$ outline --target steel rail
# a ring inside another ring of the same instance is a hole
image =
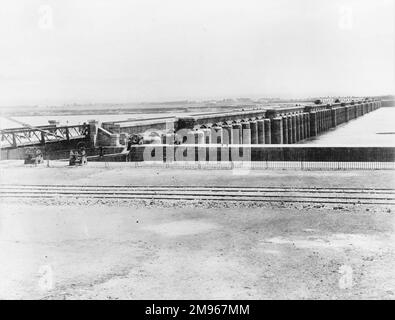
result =
[[[202,188],[198,187],[187,190],[178,188],[143,188],[136,190],[122,186],[121,190],[113,188],[102,188],[95,186],[53,186],[19,186],[13,186],[10,187],[0,186],[0,198],[52,198],[56,199],[63,198],[72,198],[79,199],[83,198],[104,199],[142,199],[151,200],[155,199],[162,200],[197,200],[220,201],[241,201],[264,202],[301,202],[322,203],[345,204],[366,204],[395,205],[395,197],[391,196],[393,193],[365,193],[361,192],[357,193],[355,191],[351,193],[342,191],[335,195],[334,192],[319,191],[312,189],[296,191],[293,189],[284,189],[278,188],[267,191],[263,190],[254,191],[250,188],[235,188],[231,190],[224,188],[213,187]]]

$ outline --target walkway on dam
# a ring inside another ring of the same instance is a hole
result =
[[[388,146],[395,146],[395,107],[385,107],[364,115],[364,116],[340,125],[339,126],[317,136],[299,143],[305,144],[334,145],[340,144],[343,145],[365,145]]]

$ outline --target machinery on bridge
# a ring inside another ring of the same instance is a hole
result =
[[[147,132],[135,134],[130,135],[127,142],[127,150],[130,150],[132,145],[154,144],[158,144],[162,143],[166,144],[168,143],[178,145],[183,143],[182,138],[183,137],[176,133],[170,134],[166,134],[165,132],[151,131],[147,131]],[[162,141],[162,139],[164,139],[167,141]],[[173,141],[168,141],[170,139]]]
[[[127,148],[129,151],[132,145],[153,144],[160,144],[161,142],[161,138],[160,133],[152,131],[150,132],[138,133],[130,135],[128,139],[127,146]]]

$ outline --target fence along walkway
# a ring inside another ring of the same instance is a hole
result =
[[[219,162],[197,161],[198,162],[180,161],[170,162],[166,163],[158,161],[153,161],[151,162],[138,162],[130,163],[131,166],[139,168],[157,168],[180,169],[189,169],[220,170],[228,170],[239,171],[241,174],[250,170],[272,170],[270,169],[279,170],[395,170],[395,162],[338,162],[330,161],[326,162],[322,161],[267,161],[241,162]]]

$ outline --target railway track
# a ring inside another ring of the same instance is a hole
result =
[[[44,199],[113,199],[136,200],[176,200],[189,201],[195,200],[204,201],[232,201],[239,202],[243,201],[262,202],[289,202],[300,203],[345,204],[393,205],[395,205],[395,189],[351,188],[320,188],[298,187],[244,187],[222,186],[110,186],[57,185],[8,185],[2,184],[0,188],[0,198],[21,198]]]

